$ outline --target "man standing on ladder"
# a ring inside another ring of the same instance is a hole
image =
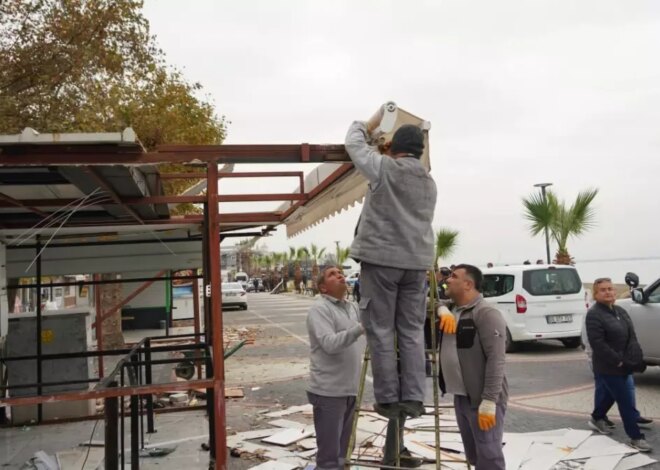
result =
[[[366,122],[354,122],[348,130],[345,147],[356,168],[370,182],[350,252],[353,258],[361,263],[360,284],[360,309],[371,356],[376,411],[387,418],[396,419],[403,413],[412,417],[419,417],[424,411],[425,358],[424,351],[425,292],[426,271],[432,268],[434,260],[434,239],[431,224],[435,208],[437,192],[435,183],[420,160],[425,147],[423,131],[416,125],[403,125],[394,134],[386,156],[381,154],[377,148],[369,145],[369,133]],[[397,356],[395,348],[395,334],[399,353],[401,370],[400,379],[397,371]]]
[[[440,359],[441,364],[440,385],[442,391],[453,393],[456,417],[468,462],[479,470],[506,470],[502,447],[504,420],[508,395],[508,387],[505,375],[505,355],[506,323],[500,311],[485,302],[480,292],[483,279],[481,271],[474,266],[462,264],[455,267],[447,281],[446,292],[451,301],[449,305],[451,311],[444,307],[440,308],[440,328],[442,332]]]

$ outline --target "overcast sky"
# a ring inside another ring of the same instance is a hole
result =
[[[434,225],[460,230],[459,249],[447,262],[511,263],[544,257],[544,239],[528,235],[520,199],[532,192],[534,183],[551,182],[561,198],[573,199],[582,188],[601,188],[596,201],[597,227],[581,239],[569,241],[569,250],[577,260],[660,255],[660,49],[660,2],[631,0],[363,1],[278,1],[146,0],[145,13],[169,63],[182,69],[189,80],[201,82],[219,112],[231,121],[226,143],[342,143],[350,121],[367,119],[385,101],[392,100],[405,109],[431,122],[430,142],[433,176],[439,188]],[[359,214],[359,206],[288,241],[282,228],[264,243],[272,250],[316,243],[333,250],[335,239],[348,246]],[[221,181],[222,193],[246,192],[245,188]],[[260,184],[258,192],[276,192],[283,188]],[[249,210],[272,210],[266,203]],[[291,191],[296,182],[285,181]]]

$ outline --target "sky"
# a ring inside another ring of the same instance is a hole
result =
[[[529,235],[520,200],[535,191],[534,183],[549,182],[560,198],[571,200],[584,188],[600,188],[595,202],[596,226],[581,238],[569,240],[568,250],[578,260],[642,257],[660,257],[660,86],[660,2],[653,0],[484,0],[372,1],[234,0],[145,0],[144,12],[169,64],[181,69],[188,80],[199,82],[219,113],[230,121],[226,144],[341,143],[352,120],[366,120],[387,100],[431,122],[430,143],[432,172],[439,191],[433,226],[459,230],[459,244],[453,255],[442,263],[516,263],[545,257],[545,238]],[[359,205],[289,240],[283,228],[259,244],[276,251],[315,243],[334,251],[335,240],[348,247],[359,215]],[[294,191],[295,180],[220,181],[221,193]],[[312,165],[241,165],[237,170],[311,170]],[[273,210],[278,204],[226,205],[221,210]]]

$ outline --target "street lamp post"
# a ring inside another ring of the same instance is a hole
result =
[[[545,233],[546,249],[547,264],[551,264],[550,252],[549,235],[548,228],[546,225],[545,229]],[[539,183],[534,185],[534,187],[539,187],[541,190],[542,196],[544,203],[547,201],[546,191],[546,187],[551,186],[553,183]]]

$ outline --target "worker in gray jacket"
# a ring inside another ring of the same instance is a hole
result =
[[[505,462],[502,450],[504,419],[508,396],[508,387],[505,375],[505,355],[506,323],[500,311],[485,302],[480,292],[483,276],[479,269],[471,265],[463,264],[456,266],[447,280],[446,293],[451,301],[448,305],[449,309],[440,306],[440,328],[442,332],[440,356],[441,360],[440,383],[442,390],[453,394],[456,417],[467,459],[478,470],[505,470]]]
[[[347,285],[343,274],[335,265],[324,269],[318,276],[317,284],[321,294],[309,310],[307,318],[307,326],[311,350],[310,359],[310,377],[307,392],[309,401],[313,406],[313,413],[317,444],[317,452],[316,463],[319,470],[335,470],[343,468],[344,458],[347,451],[354,415],[364,343],[360,338],[364,330],[359,321],[359,313],[356,305],[346,300]]]
[[[420,160],[425,145],[423,131],[415,125],[402,125],[394,134],[387,155],[381,154],[376,147],[370,146],[366,122],[354,122],[349,128],[345,143],[346,150],[358,171],[368,180],[369,185],[353,242],[350,249],[352,258],[361,263],[360,285],[361,297],[359,305],[371,356],[376,411],[387,418],[397,419],[402,411],[410,417],[418,417],[423,411],[425,372],[424,350],[425,290],[426,271],[432,267],[434,259],[434,237],[431,225],[436,202],[436,185]],[[397,375],[397,355],[395,349],[395,334],[400,357],[401,375]]]

